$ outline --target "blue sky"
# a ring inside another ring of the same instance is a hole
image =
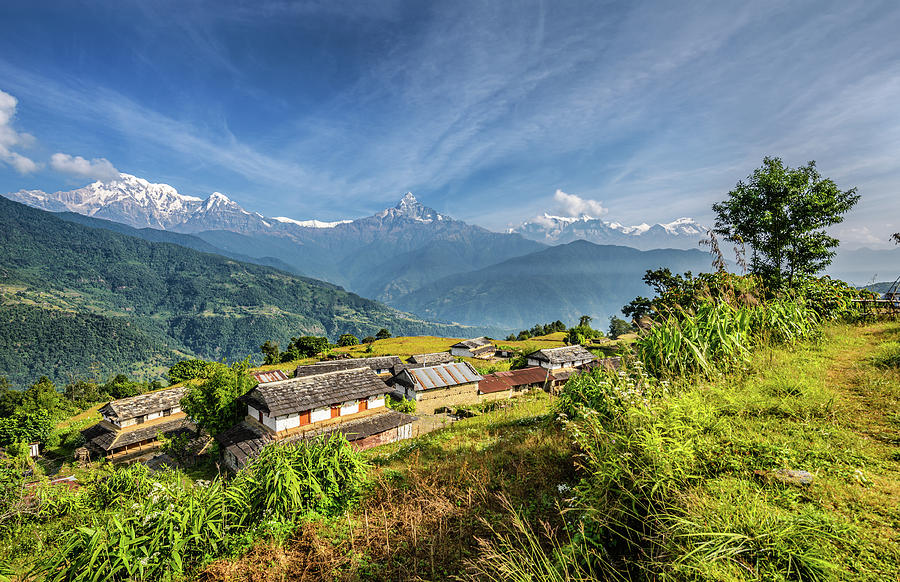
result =
[[[887,234],[900,229],[900,5],[896,2],[528,2],[338,2],[127,2],[45,2],[6,0],[0,9],[0,111],[0,191],[72,189],[115,170],[174,185],[182,193],[203,196],[219,190],[249,209],[271,216],[330,219],[362,216],[395,203],[407,189],[441,212],[497,230],[556,207],[556,190],[602,203],[608,219],[629,223],[668,221],[684,215],[710,221],[710,206],[771,153],[793,166],[815,159],[821,172],[845,188],[856,186],[864,198],[837,233],[849,244],[887,245]]]

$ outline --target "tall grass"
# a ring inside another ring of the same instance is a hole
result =
[[[651,374],[660,377],[678,377],[711,376],[718,372],[726,372],[739,369],[747,363],[752,348],[763,343],[793,343],[815,337],[819,319],[815,311],[805,307],[803,303],[790,300],[779,300],[762,305],[735,306],[726,302],[704,302],[692,313],[682,311],[652,328],[634,343],[637,356]]]
[[[241,472],[230,483],[222,480],[192,483],[188,480],[168,477],[155,479],[137,465],[119,470],[86,494],[108,503],[118,503],[121,509],[69,532],[56,558],[35,568],[34,573],[51,581],[124,580],[164,580],[177,579],[198,569],[215,558],[244,550],[259,536],[274,532],[288,535],[302,516],[312,514],[330,515],[345,509],[358,493],[365,477],[366,467],[342,435],[287,446],[268,446],[256,461]]]

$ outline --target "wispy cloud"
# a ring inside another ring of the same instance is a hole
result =
[[[553,199],[557,206],[557,210],[562,216],[571,217],[579,217],[598,218],[608,213],[608,209],[604,208],[600,202],[582,198],[576,195],[566,193],[561,190],[557,189],[554,195]]]

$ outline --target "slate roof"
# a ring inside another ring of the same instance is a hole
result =
[[[408,357],[407,362],[411,364],[416,364],[431,365],[443,363],[449,363],[454,361],[454,357],[448,352],[436,352],[438,353],[418,354]]]
[[[168,435],[178,434],[186,432],[196,434],[198,428],[184,416],[167,422],[149,424],[148,426],[131,430],[111,430],[99,423],[81,431],[87,442],[101,450],[108,451],[156,437],[159,432]]]
[[[595,360],[596,356],[580,345],[574,345],[555,348],[545,348],[528,354],[527,358],[535,359],[553,364],[561,364],[574,361],[583,360]]]
[[[282,381],[259,385],[238,399],[243,402],[276,417],[364,398],[388,392],[386,385],[369,366],[346,370],[338,370],[310,376],[302,376]]]
[[[180,401],[188,389],[186,385],[157,391],[117,400],[108,403],[99,409],[100,413],[105,416],[117,418],[121,422],[126,420],[180,406]]]
[[[394,365],[402,363],[401,357],[395,356],[378,356],[367,358],[353,358],[328,361],[321,361],[314,364],[300,366],[295,370],[294,377],[302,377],[316,375],[329,372],[359,368],[365,366],[370,368],[375,371],[380,370],[391,369]]]
[[[457,362],[431,366],[426,366],[419,368],[408,368],[403,370],[393,379],[404,385],[413,387],[417,390],[425,390],[446,387],[475,382],[479,382],[482,378],[468,362]]]
[[[242,466],[253,460],[265,446],[274,442],[285,444],[296,443],[306,439],[326,436],[340,431],[350,443],[415,421],[416,417],[387,409],[383,413],[325,426],[320,429],[305,431],[288,438],[276,441],[272,435],[249,423],[243,422],[219,434],[216,438],[221,447],[234,455],[239,465]]]
[[[546,369],[538,367],[531,367],[522,369],[498,372],[486,375],[479,383],[479,392],[486,394],[498,392],[517,388],[521,386],[527,386],[535,384],[542,384],[546,381],[548,373]]]
[[[254,376],[258,383],[267,383],[289,379],[289,377],[283,370],[277,369],[272,371],[260,372],[256,372],[252,374]]]
[[[479,348],[492,345],[492,341],[485,337],[480,337],[461,341],[450,347],[459,348],[473,350]]]

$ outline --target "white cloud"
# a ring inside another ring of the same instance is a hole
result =
[[[55,170],[60,172],[67,173],[82,177],[100,180],[110,180],[117,179],[121,173],[105,158],[96,158],[88,160],[80,156],[73,156],[62,153],[56,153],[51,156],[50,166]]]
[[[590,218],[598,218],[608,212],[608,209],[602,206],[601,202],[582,198],[576,195],[566,193],[561,190],[557,189],[553,199],[557,205],[557,210],[561,216],[572,217],[579,217],[586,216]]]
[[[33,136],[25,133],[19,133],[12,128],[12,121],[14,117],[18,101],[14,96],[0,90],[0,161],[11,166],[19,173],[26,174],[37,170],[40,166],[29,158],[11,149],[17,146],[29,147],[34,141]]]

